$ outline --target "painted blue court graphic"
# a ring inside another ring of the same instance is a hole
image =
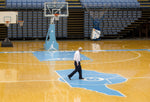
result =
[[[126,81],[127,81],[127,79],[117,74],[111,74],[96,72],[97,71],[84,70],[82,71],[83,75],[83,77],[86,79],[82,80],[79,80],[78,76],[79,77],[78,73],[75,74],[71,79],[70,81],[67,76],[67,75],[71,73],[74,70],[72,69],[68,70],[59,70],[55,72],[60,76],[59,80],[68,84],[69,86],[74,87],[87,89],[93,91],[94,91],[108,95],[118,96],[123,97],[125,97],[125,95],[120,92],[116,90],[110,89],[107,85],[113,84],[122,83]]]
[[[35,54],[33,55],[37,57],[36,58],[40,61],[66,61],[73,60],[74,54],[76,52],[72,51],[36,51],[32,53]],[[86,57],[86,56],[82,54],[80,55],[82,60],[90,60],[90,58]]]
[[[119,51],[146,51],[150,52],[150,49],[118,49],[114,50],[84,50],[81,52],[106,52]],[[14,51],[10,52],[0,52],[1,53],[33,53],[34,54],[36,52],[51,52],[49,51]],[[74,51],[56,51],[59,52],[76,52]],[[53,52],[57,52],[55,51],[50,51]]]
[[[73,60],[74,55],[75,51],[34,51],[36,52],[32,52],[36,58],[40,61],[68,61]],[[105,52],[116,51],[150,51],[149,49],[122,49],[120,50],[83,50],[83,52],[94,52],[94,51],[98,52],[107,51]],[[82,54],[81,55],[81,60],[91,60],[91,59]]]

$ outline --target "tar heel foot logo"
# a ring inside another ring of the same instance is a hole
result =
[[[103,81],[104,79],[105,78],[95,77],[87,77],[83,80],[88,81]]]
[[[115,96],[125,97],[125,95],[118,90],[115,90],[108,87],[107,85],[122,83],[127,81],[128,80],[120,75],[116,74],[114,74],[102,73],[94,71],[86,70],[82,70],[83,76],[86,79],[82,80],[79,80],[78,75],[79,74],[75,74],[71,79],[70,81],[67,76],[67,75],[71,73],[73,70],[74,69],[71,69],[67,70],[60,70],[55,72],[60,76],[59,80],[62,82],[63,82],[67,83],[70,87],[74,87],[83,88],[89,90],[94,91],[108,95]]]

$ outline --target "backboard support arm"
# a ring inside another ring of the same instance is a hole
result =
[[[59,17],[67,17],[68,15],[68,2],[57,2],[57,0],[53,0],[53,2],[48,2],[44,3],[44,16],[46,17],[50,17],[50,22],[49,27],[46,38],[44,46],[45,50],[52,51],[59,50],[59,45],[56,40],[55,31],[55,20],[58,21],[59,19]]]

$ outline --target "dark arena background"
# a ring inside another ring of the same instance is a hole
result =
[[[113,38],[111,39],[118,38],[122,39],[129,38],[148,38],[149,36],[149,24],[150,10],[149,12],[150,1],[148,0],[143,0],[145,1],[139,0],[129,0],[131,1],[125,0],[100,0],[90,1],[80,2],[80,0],[68,0],[69,6],[69,17],[60,18],[60,19],[56,24],[56,37],[59,39],[89,39],[93,26],[93,24],[90,17],[85,8],[83,5],[83,3],[87,2],[87,5],[92,5],[91,8],[92,7],[94,11],[94,15],[98,15],[99,12],[98,5],[93,5],[96,4],[110,3],[110,5],[107,11],[105,12],[104,17],[100,25],[102,33],[102,38],[106,39],[109,38]],[[24,21],[24,26],[22,27],[17,26],[19,25],[13,24],[15,25],[10,25],[8,28],[4,25],[0,25],[0,38],[3,39],[6,37],[17,40],[22,39],[24,40],[29,39],[45,39],[45,38],[47,31],[49,22],[49,18],[45,17],[44,18],[43,10],[44,6],[44,2],[52,2],[49,0],[1,0],[0,3],[0,10],[3,11],[18,11],[18,13],[19,19]],[[62,1],[66,1],[64,0],[59,0]]]

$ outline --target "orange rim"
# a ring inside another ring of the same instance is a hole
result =
[[[23,21],[17,21],[21,23],[21,22],[25,22]]]
[[[60,15],[58,14],[54,14],[56,17]]]
[[[10,21],[5,21],[7,25],[8,24],[9,24]]]

